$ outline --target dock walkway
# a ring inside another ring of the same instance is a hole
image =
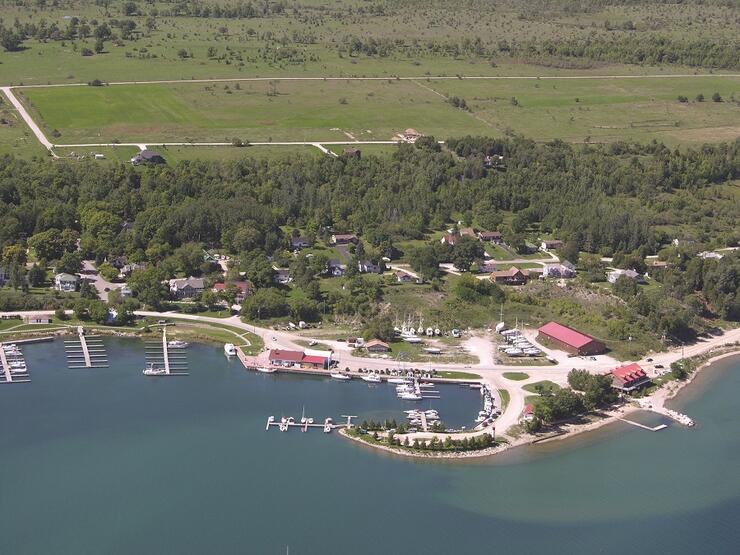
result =
[[[6,384],[29,383],[27,368],[23,369],[23,372],[12,372],[11,361],[10,361],[2,343],[0,343],[0,363],[2,366],[2,374],[0,374],[0,384]],[[22,356],[14,358],[24,362]]]
[[[77,339],[71,340],[65,340],[65,351],[67,358],[69,368],[109,368],[106,352],[101,339],[97,336],[90,336],[85,334],[85,330],[82,326],[78,326],[77,331]]]

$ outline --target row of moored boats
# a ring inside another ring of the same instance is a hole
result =
[[[21,351],[16,344],[8,344],[2,346],[11,374],[27,374],[27,368],[26,363]]]

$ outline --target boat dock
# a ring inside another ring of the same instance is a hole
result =
[[[187,368],[187,357],[183,350],[177,353],[172,353],[168,343],[166,326],[162,330],[162,336],[161,341],[145,341],[145,357],[148,365],[163,368],[164,373],[155,374],[158,376],[184,376],[188,375]]]
[[[78,325],[77,332],[78,336],[77,339],[64,341],[66,354],[69,368],[108,368],[109,366],[105,349],[100,336],[86,335],[83,327]]]
[[[321,428],[324,433],[330,433],[333,429],[350,428],[353,426],[351,420],[357,416],[351,415],[341,415],[347,419],[346,423],[334,424],[332,418],[328,417],[322,423],[315,423],[313,418],[303,416],[300,422],[296,422],[293,417],[282,417],[278,422],[273,415],[267,419],[265,430],[267,431],[272,427],[277,427],[282,432],[286,432],[291,428],[299,428],[302,432],[306,432],[311,428]]]
[[[667,427],[664,423],[654,427],[650,427],[646,425],[621,417],[616,417],[616,419],[626,423],[652,432],[656,432],[661,430],[667,428]]]
[[[0,342],[0,360],[2,373],[0,375],[0,384],[29,383],[30,381],[28,373],[22,353],[16,347],[11,349]]]

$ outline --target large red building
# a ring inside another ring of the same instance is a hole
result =
[[[633,363],[612,370],[611,374],[613,378],[613,387],[621,390],[627,392],[633,391],[649,383],[650,379],[642,368],[637,363]]]
[[[556,348],[563,350],[574,355],[595,355],[604,353],[606,348],[603,342],[597,340],[590,336],[556,322],[550,322],[538,329],[538,340],[543,340],[554,344]]]

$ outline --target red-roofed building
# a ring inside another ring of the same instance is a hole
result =
[[[282,366],[293,366],[301,363],[305,353],[298,351],[272,349],[269,354],[269,360],[271,364]]]
[[[368,341],[365,346],[368,352],[387,352],[391,350],[390,346],[386,343],[381,340],[377,339],[373,339]]]
[[[642,368],[637,363],[634,363],[611,370],[611,374],[613,378],[613,387],[624,392],[631,392],[649,383],[650,379]]]
[[[326,368],[327,364],[327,360],[324,356],[310,355],[304,355],[301,361],[301,365],[304,367],[308,367],[316,369],[322,369]]]
[[[322,356],[319,354],[306,354],[300,351],[274,349],[270,351],[268,359],[271,365],[292,368],[301,368],[324,369],[328,368],[330,360],[327,356]]]
[[[556,348],[563,350],[574,355],[595,355],[604,353],[606,350],[604,343],[578,331],[563,325],[556,322],[550,322],[538,329],[538,340],[543,341],[548,341],[554,344]]]
[[[534,404],[526,404],[520,416],[520,421],[528,422],[533,420],[535,415],[534,412]]]
[[[236,304],[241,304],[249,294],[253,292],[251,283],[246,281],[233,281],[235,282],[223,283],[215,283],[213,286],[212,291],[218,293],[224,291],[229,286],[234,286],[239,290],[235,297]]]

